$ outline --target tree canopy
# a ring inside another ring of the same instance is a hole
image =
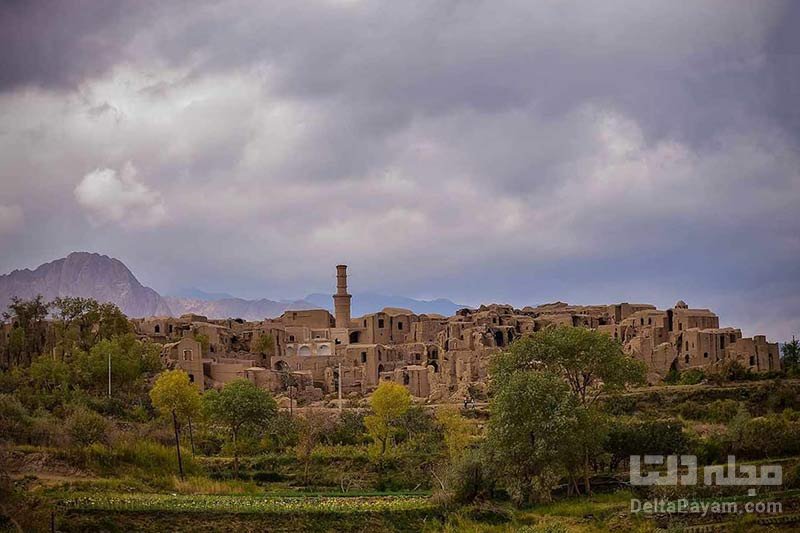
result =
[[[642,363],[624,354],[621,344],[605,333],[583,328],[563,326],[551,326],[514,342],[507,351],[494,358],[491,367],[493,385],[499,386],[516,372],[535,369],[547,370],[564,377],[573,393],[583,405],[591,405],[603,393],[618,391],[627,385],[644,383],[645,368]]]
[[[238,379],[227,383],[220,392],[212,390],[206,393],[203,398],[203,408],[211,420],[226,427],[229,431],[233,440],[235,470],[238,476],[238,455],[237,440],[241,431],[245,429],[257,432],[263,432],[277,412],[277,406],[275,401],[269,393],[246,379]]]
[[[384,381],[380,383],[372,395],[369,401],[372,413],[365,418],[364,422],[368,432],[377,446],[379,455],[384,455],[389,447],[393,438],[400,429],[401,417],[411,408],[411,396],[407,388],[395,382]]]

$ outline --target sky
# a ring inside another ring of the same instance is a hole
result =
[[[717,311],[722,323],[783,341],[800,332],[800,2],[768,0],[578,2],[481,0],[401,1],[340,0],[284,2],[10,1],[0,3],[0,272],[33,267],[75,251],[99,252],[123,260],[143,283],[166,295],[188,286],[246,297],[294,298],[334,289],[334,264],[349,264],[351,292],[368,291],[422,298],[445,297],[467,305],[495,302],[524,306],[559,300],[577,304],[645,302],[668,308],[678,300]]]

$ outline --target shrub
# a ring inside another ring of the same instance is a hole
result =
[[[69,440],[69,436],[62,420],[44,413],[42,416],[36,416],[31,419],[30,436],[31,443],[36,445],[52,447],[53,446],[61,446],[67,444]]]
[[[353,410],[344,410],[335,421],[332,431],[326,436],[326,440],[329,444],[336,445],[352,445],[361,444],[367,441],[366,430],[364,423],[365,414],[361,412]]]
[[[680,373],[676,368],[671,368],[667,375],[663,380],[665,384],[670,384],[670,385],[679,383],[680,377]]]
[[[698,462],[705,465],[724,462],[727,456],[727,445],[724,440],[720,435],[710,435],[707,437],[698,439],[693,447],[692,453],[697,456]]]
[[[132,470],[139,474],[148,474],[155,477],[163,477],[177,470],[177,460],[174,448],[161,445],[149,440],[127,440],[122,440],[112,447],[96,442],[83,449],[84,461],[88,467],[110,474],[119,474]],[[188,451],[184,451],[184,469],[188,475],[199,473],[199,469]]]
[[[690,369],[682,373],[681,372],[679,383],[683,385],[692,385],[697,384],[701,382],[705,379],[705,374],[702,370],[696,369]]]
[[[488,497],[492,490],[493,484],[491,480],[491,474],[487,471],[485,462],[479,451],[469,450],[457,460],[452,463],[448,472],[447,481],[451,491],[452,499],[455,503],[464,504],[471,503],[478,499]]]
[[[608,400],[603,402],[602,407],[604,411],[610,415],[615,416],[632,415],[637,409],[638,404],[636,396],[611,396]]]
[[[729,429],[729,438],[733,450],[736,455],[756,459],[793,455],[800,452],[800,423],[793,422],[778,414],[772,414],[767,416],[748,419],[732,425]]]
[[[675,409],[678,414],[685,419],[696,420],[702,420],[708,417],[707,406],[692,400],[688,400],[677,405]]]
[[[83,408],[77,408],[70,416],[66,422],[68,432],[73,445],[82,446],[87,446],[96,443],[106,443],[108,439],[109,423],[103,416],[93,411]]]
[[[612,467],[616,467],[621,461],[625,461],[632,455],[659,454],[681,454],[689,448],[689,441],[683,430],[683,426],[681,422],[673,420],[623,421],[617,420],[612,423],[605,448],[607,452],[611,454]]]
[[[738,411],[740,404],[739,402],[731,399],[725,399],[721,400],[716,400],[710,403],[707,408],[707,419],[713,422],[726,423],[732,420]]]
[[[31,420],[28,411],[15,395],[4,394],[0,394],[0,439],[14,440],[19,443],[24,443],[28,438],[31,425]]]

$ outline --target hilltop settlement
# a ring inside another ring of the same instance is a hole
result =
[[[236,378],[244,378],[290,402],[344,401],[369,394],[382,380],[403,384],[414,397],[434,401],[454,401],[486,391],[489,358],[518,338],[553,325],[588,328],[604,332],[620,341],[626,354],[645,363],[649,383],[659,382],[672,371],[709,370],[734,362],[756,374],[781,369],[778,345],[759,335],[744,339],[740,329],[719,327],[719,317],[708,309],[692,308],[681,300],[665,311],[648,304],[620,303],[608,305],[575,306],[560,302],[516,309],[509,305],[483,305],[477,309],[462,309],[449,317],[432,314],[416,314],[406,309],[391,308],[352,318],[346,265],[336,266],[336,291],[333,297],[335,314],[323,309],[286,311],[278,318],[252,322],[239,319],[213,320],[194,314],[133,319],[134,330],[141,339],[163,344],[162,356],[167,366],[185,370],[198,389],[219,388]],[[5,324],[0,343],[8,343],[14,322]]]

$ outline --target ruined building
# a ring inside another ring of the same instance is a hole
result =
[[[164,357],[170,365],[185,369],[199,388],[217,387],[240,376],[272,391],[292,394],[310,401],[336,397],[340,390],[344,397],[359,396],[369,393],[384,379],[404,384],[415,397],[437,400],[456,398],[485,389],[489,357],[521,336],[535,332],[551,324],[590,328],[605,332],[621,342],[625,352],[647,364],[649,382],[659,382],[671,369],[708,368],[734,360],[757,373],[780,369],[778,345],[761,336],[743,338],[740,329],[719,327],[719,317],[707,309],[691,309],[682,300],[669,310],[657,310],[654,305],[626,303],[594,306],[573,306],[560,302],[518,309],[508,305],[484,305],[477,309],[463,309],[450,317],[414,313],[406,309],[388,308],[359,317],[351,317],[346,265],[336,266],[337,289],[333,297],[335,315],[323,309],[287,311],[279,318],[253,322],[238,320],[209,320],[199,315],[185,315],[179,318],[157,317],[135,321],[138,334],[164,344]]]

